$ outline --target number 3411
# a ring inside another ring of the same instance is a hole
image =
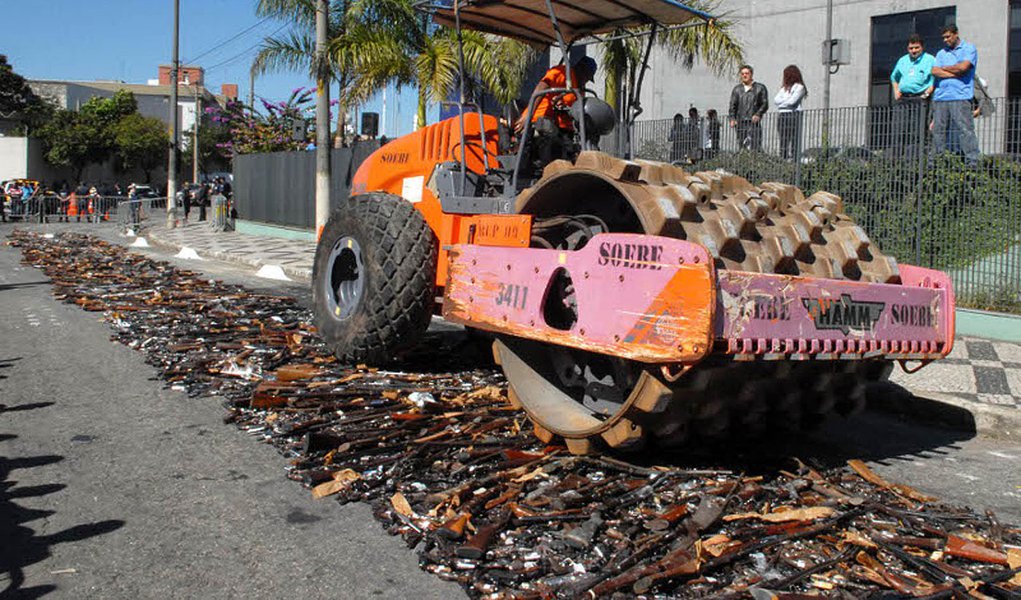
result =
[[[495,301],[497,306],[507,306],[517,309],[524,309],[527,303],[528,289],[527,287],[515,284],[508,284],[500,283],[499,292]]]

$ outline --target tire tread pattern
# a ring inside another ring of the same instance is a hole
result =
[[[349,198],[333,211],[317,247],[313,271],[313,295],[317,326],[321,335],[343,363],[387,364],[415,345],[428,326],[435,302],[435,279],[438,250],[436,237],[419,211],[410,203],[400,197],[383,193],[367,193]],[[327,311],[321,277],[326,276],[326,262],[336,241],[348,235],[355,237],[361,246],[366,280],[360,305],[352,316],[344,321],[337,320]]]

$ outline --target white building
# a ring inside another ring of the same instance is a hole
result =
[[[940,36],[942,25],[956,23],[964,40],[974,44],[979,54],[978,75],[986,80],[991,97],[1021,96],[1021,0],[833,0],[833,38],[850,41],[851,64],[841,67],[831,80],[831,104],[832,108],[890,104],[889,74],[897,59],[906,52],[906,37],[916,32],[926,40],[926,51],[935,54],[942,45]],[[722,0],[716,13],[735,22],[735,35],[744,46],[746,61],[755,68],[755,79],[769,87],[771,98],[781,83],[783,69],[791,63],[800,67],[810,94],[803,108],[823,108],[825,68],[822,63],[822,46],[826,29],[827,0]],[[726,111],[730,92],[737,81],[736,71],[718,77],[703,65],[696,65],[689,73],[660,51],[654,51],[642,94],[643,119],[668,119],[694,105],[702,113],[714,107],[723,115]]]

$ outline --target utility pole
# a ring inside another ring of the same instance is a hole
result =
[[[193,125],[193,138],[192,142],[193,164],[193,170],[192,183],[199,183],[199,128],[202,112],[201,105],[201,101],[199,93],[199,85],[197,82],[195,85],[194,107],[195,117]]]
[[[250,70],[249,92],[248,97],[248,105],[254,109],[255,89],[255,75],[254,71]]]
[[[167,192],[167,227],[173,229],[176,225],[176,210],[175,203],[177,188],[177,171],[178,133],[178,81],[179,59],[179,0],[173,0],[173,26],[170,99],[170,118],[171,124]]]
[[[327,64],[328,20],[329,0],[316,0],[316,64],[317,86],[316,110],[316,233],[318,240],[329,217],[330,207],[330,153],[331,147],[329,109],[329,68]]]

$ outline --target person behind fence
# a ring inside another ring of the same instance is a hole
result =
[[[685,125],[682,113],[676,113],[673,118],[672,125],[668,140],[671,142],[669,159],[670,157],[670,162],[677,162],[682,160],[684,153],[684,135]]]
[[[894,96],[893,121],[893,154],[910,156],[923,144],[929,114],[929,101],[935,86],[935,80],[932,74],[935,58],[930,54],[925,52],[922,37],[913,33],[907,40],[907,53],[898,60],[893,69],[890,77]]]
[[[936,84],[933,96],[932,115],[933,153],[939,154],[948,150],[948,133],[953,130],[959,140],[960,147],[968,164],[972,166],[977,165],[979,157],[978,141],[974,131],[974,120],[972,102],[974,95],[974,79],[978,58],[975,46],[961,39],[956,25],[947,25],[941,30],[945,46],[937,53],[932,71]]]
[[[21,207],[20,214],[23,218],[27,218],[29,211],[30,200],[35,196],[37,190],[30,184],[26,182],[23,185],[21,189]]]
[[[689,117],[686,123],[684,139],[684,156],[689,162],[694,163],[702,159],[703,133],[703,124],[697,108],[691,107],[689,110]]]
[[[100,201],[101,197],[97,188],[94,186],[90,188],[88,198],[88,207],[87,221],[96,222],[101,222],[102,211],[100,205]]]
[[[83,182],[80,182],[75,188],[75,206],[73,209],[73,214],[76,218],[76,222],[80,222],[83,214],[85,214],[87,203],[88,189]]]
[[[135,185],[133,183],[128,186],[127,191],[129,202],[130,221],[132,225],[137,225],[140,220],[140,215],[141,201],[137,193]]]
[[[190,182],[185,182],[183,186],[177,192],[177,197],[176,204],[183,207],[183,220],[186,224],[188,222],[192,204],[193,202],[193,192],[190,188],[191,186]]]
[[[198,207],[199,211],[199,221],[205,221],[206,217],[206,207],[208,204],[209,193],[208,193],[208,184],[198,184],[192,192],[192,204]]]
[[[739,70],[740,81],[732,90],[729,105],[730,126],[736,129],[739,148],[743,148],[760,151],[762,147],[762,134],[760,121],[768,108],[768,91],[765,85],[754,81],[754,69],[749,65],[742,65]]]
[[[782,158],[786,160],[794,160],[800,155],[801,149],[802,114],[802,104],[808,93],[800,70],[797,66],[792,64],[784,68],[781,87],[774,98],[779,115],[777,124]]]
[[[703,158],[707,160],[713,158],[718,155],[720,148],[720,143],[722,126],[718,116],[718,112],[714,109],[708,109],[706,113],[705,132],[703,147]]]

